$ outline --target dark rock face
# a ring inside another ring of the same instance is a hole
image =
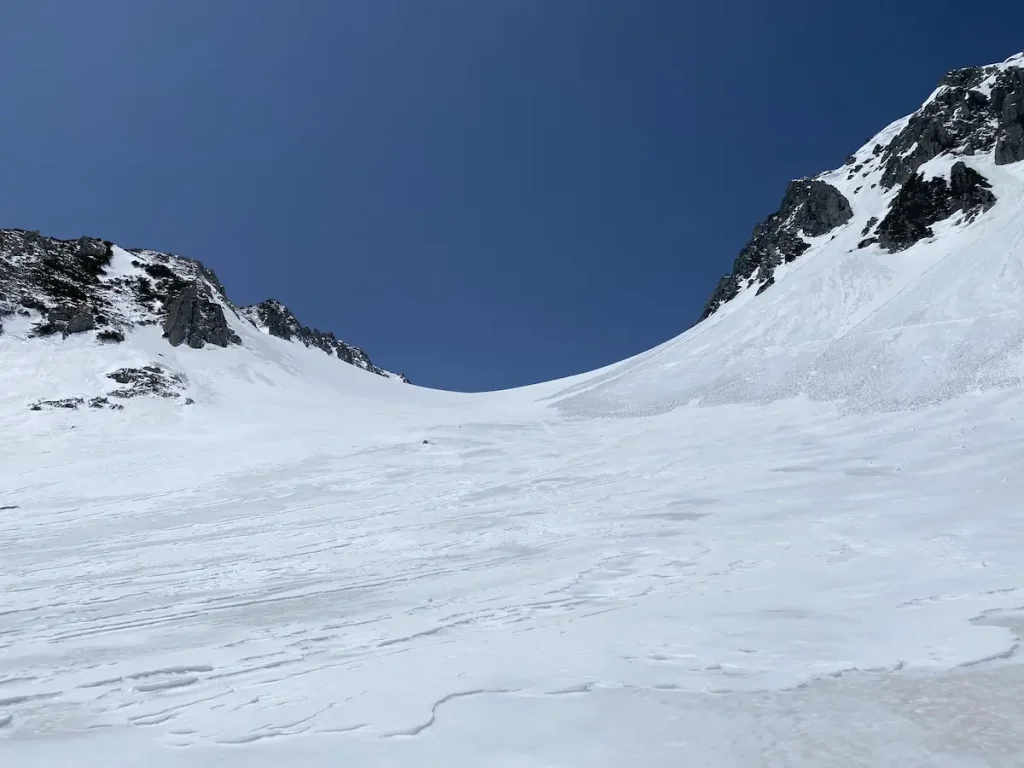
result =
[[[125,341],[125,335],[120,331],[109,329],[99,331],[96,336],[97,340],[106,343],[120,343]]]
[[[161,325],[170,344],[199,348],[208,344],[221,347],[242,342],[232,330],[227,319],[240,311],[227,299],[224,287],[214,272],[197,261],[170,254],[134,248],[127,263],[119,263],[117,271],[110,274],[114,251],[112,243],[88,236],[66,241],[47,237],[31,230],[0,230],[0,333],[4,332],[3,319],[14,314],[37,317],[29,336],[68,336],[96,330],[95,340],[104,343],[125,342],[125,331],[137,326]],[[264,322],[270,334],[316,347],[345,362],[385,376],[386,372],[374,366],[364,351],[337,339],[334,335],[300,325],[291,312],[277,302],[266,302],[243,313],[254,322]]]
[[[64,331],[65,336],[84,332],[95,329],[95,319],[91,312],[87,310],[80,310],[73,315],[68,321]]]
[[[984,176],[960,160],[952,166],[950,178],[950,192],[951,212],[962,211],[972,219],[980,213],[989,209],[996,203],[997,198],[990,190],[992,185]]]
[[[853,212],[848,200],[834,187],[827,183],[816,179],[805,179],[791,182],[788,188],[779,213],[791,221],[791,225],[797,230],[811,237],[817,237],[828,233],[852,219]]]
[[[268,334],[288,341],[298,341],[309,347],[315,347],[348,363],[368,371],[384,375],[384,371],[373,364],[365,351],[336,338],[334,334],[302,325],[291,311],[279,301],[270,299],[253,306],[244,308],[243,312],[259,327],[262,326]]]
[[[123,410],[124,406],[119,403],[111,403],[107,397],[103,396],[90,398],[89,407],[96,409],[101,409],[106,408],[112,410]]]
[[[312,335],[312,329],[308,329],[301,325],[293,313],[281,303],[273,299],[269,299],[249,309],[254,310],[259,322],[263,324],[270,335],[289,341],[304,335]]]
[[[96,319],[89,309],[82,307],[77,307],[62,305],[49,310],[44,321],[34,326],[32,330],[34,336],[46,336],[61,333],[65,339],[70,335],[93,330],[96,326]]]
[[[940,81],[941,89],[935,98],[913,116],[905,127],[883,152],[883,187],[890,189],[907,181],[923,164],[945,152],[954,152],[967,156],[994,150],[995,164],[1002,165],[1024,160],[1024,70],[1012,67],[1001,71],[994,67],[978,67],[952,71]],[[989,96],[977,89],[990,75],[996,77]]]
[[[221,347],[227,347],[229,343],[240,344],[241,340],[229,327],[221,306],[206,295],[198,283],[193,282],[185,288],[170,301],[166,308],[166,315],[163,325],[164,335],[173,346],[179,346],[184,343],[193,348],[200,349],[208,343]]]
[[[880,181],[885,189],[889,189],[908,180],[922,164],[945,152],[962,146],[964,153],[970,155],[991,149],[995,142],[995,130],[991,124],[992,110],[990,99],[980,92],[964,86],[951,86],[937,94],[935,99],[912,117],[908,124],[885,150],[883,154],[884,172]],[[978,76],[974,74],[964,74],[962,82],[974,82]]]
[[[68,398],[49,400],[41,400],[34,403],[29,406],[30,410],[39,411],[45,409],[57,409],[76,410],[85,402],[84,398],[78,397],[73,398]]]
[[[1024,69],[1013,69],[1006,72],[992,89],[992,106],[998,117],[999,132],[995,147],[994,159],[997,165],[1004,165],[1024,160]]]
[[[185,385],[185,380],[182,374],[173,372],[159,365],[150,365],[140,368],[125,368],[119,369],[107,375],[110,379],[123,386],[110,392],[109,396],[126,399],[150,395],[166,398],[174,398],[179,396]]]
[[[88,304],[92,288],[98,284],[112,256],[110,244],[88,238],[66,241],[43,237],[39,233],[20,230],[1,230],[0,235],[0,280],[7,285],[0,286],[13,296],[29,294],[24,288],[34,288],[33,295],[50,299],[54,303]]]
[[[90,259],[102,261],[104,263],[108,263],[111,255],[111,243],[94,238],[83,236],[77,240],[79,256],[85,259]]]
[[[109,322],[106,313],[110,303],[103,289],[104,276],[113,256],[112,245],[107,241],[86,237],[75,240],[61,240],[45,237],[36,232],[21,230],[0,230],[0,297],[7,297],[4,304],[10,308],[20,305],[22,314],[39,313],[43,317],[32,329],[33,336],[47,336],[59,333],[65,337],[94,329]]]
[[[950,178],[927,181],[919,174],[922,165],[944,154],[962,158],[990,152],[996,166],[1024,161],[1024,55],[999,65],[959,69],[945,74],[932,98],[905,121],[897,134],[849,156],[841,170],[857,201],[857,194],[866,188],[897,191],[882,222],[873,217],[863,225],[857,247],[863,249],[876,244],[890,251],[900,251],[933,234],[932,225],[959,213],[966,224],[997,202],[988,180],[961,161],[953,165]],[[831,232],[852,218],[849,203],[838,191],[819,179],[792,183],[779,211],[756,227],[752,238],[736,259],[731,273],[720,279],[699,320],[703,320],[757,281],[759,294],[774,284],[776,265],[797,259],[808,247],[801,235],[813,237]]]
[[[774,270],[780,264],[794,261],[810,247],[800,234],[815,238],[824,235],[848,222],[854,216],[849,201],[832,185],[817,179],[800,179],[790,183],[778,212],[767,218],[754,229],[752,238],[736,258],[732,272],[721,279],[699,320],[705,319],[738,294],[742,283],[751,281],[756,270],[760,283],[759,294],[774,283]]]
[[[904,250],[918,242],[933,235],[931,225],[948,218],[957,212],[962,212],[969,221],[996,203],[995,195],[990,191],[991,184],[980,174],[959,161],[952,168],[949,183],[943,178],[936,178],[926,181],[921,174],[916,174],[906,181],[894,199],[886,216],[878,226],[878,243],[884,248],[892,252]]]
[[[70,398],[48,400],[40,400],[33,403],[29,406],[29,410],[40,411],[45,409],[56,410],[54,409],[76,410],[86,403],[85,399],[80,397]],[[90,408],[99,409],[123,410],[123,405],[115,403],[110,403],[107,397],[94,397],[89,399],[88,404]]]

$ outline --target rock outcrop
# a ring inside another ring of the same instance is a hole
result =
[[[0,230],[0,334],[5,330],[5,320],[19,314],[31,319],[30,337],[88,337],[89,333],[97,343],[121,343],[134,327],[157,325],[172,347],[226,347],[243,343],[231,323],[252,323],[274,336],[320,349],[342,361],[383,376],[395,376],[372,364],[366,352],[341,340],[333,334],[302,326],[291,312],[278,302],[269,301],[241,310],[230,301],[217,275],[198,261],[171,254],[141,249],[117,250],[119,261],[114,265],[115,248],[111,242],[89,237],[66,240],[47,237],[30,230]]]
[[[803,256],[811,246],[807,239],[827,235],[838,237],[839,228],[853,220],[861,236],[845,247],[851,251],[877,246],[891,253],[904,250],[933,235],[933,225],[958,215],[953,224],[967,225],[997,203],[997,192],[983,175],[962,158],[977,157],[997,166],[1024,161],[1024,53],[999,64],[953,70],[944,76],[935,92],[915,113],[896,123],[847,159],[842,169],[791,183],[779,211],[760,223],[734,263],[732,271],[718,282],[698,321],[703,321],[747,289],[761,293],[776,283],[775,268]],[[948,178],[940,175],[948,167]],[[939,160],[928,168],[921,166]]]
[[[317,348],[348,363],[368,371],[383,375],[389,375],[386,371],[374,365],[365,351],[336,338],[333,333],[321,331],[301,324],[295,315],[282,303],[272,298],[258,304],[242,308],[241,313],[246,317],[258,328],[275,337],[291,341],[297,341],[308,347]],[[396,375],[404,381],[408,381],[404,376]]]
[[[906,182],[925,163],[946,152],[968,156],[992,151],[996,165],[1003,165],[1024,160],[1024,68],[992,66],[956,70],[944,76],[934,97],[912,116],[904,128],[884,150],[882,184],[887,190]]]
[[[1024,69],[1011,69],[1006,72],[993,87],[991,99],[993,111],[997,114],[999,130],[994,152],[994,158],[997,165],[1006,165],[1024,160]]]
[[[952,167],[950,180],[940,177],[927,180],[920,174],[916,174],[905,182],[891,204],[887,215],[877,227],[877,238],[880,246],[892,252],[905,250],[921,240],[933,236],[931,226],[959,212],[969,221],[996,203],[995,195],[990,191],[991,185],[983,176],[960,161]]]
[[[222,306],[210,298],[199,283],[192,282],[170,300],[166,308],[166,314],[163,324],[164,335],[173,347],[185,344],[192,348],[201,349],[208,343],[220,347],[241,343],[240,337],[229,328]]]
[[[179,396],[184,389],[185,379],[182,374],[171,371],[165,367],[157,364],[153,364],[137,368],[122,368],[108,374],[106,377],[123,386],[110,392],[109,396],[126,399],[149,395],[153,395],[165,398],[174,398]]]
[[[832,185],[817,179],[799,179],[789,184],[778,212],[758,224],[751,239],[736,258],[731,273],[721,279],[714,293],[706,305],[700,319],[706,319],[725,303],[735,297],[743,286],[759,282],[759,293],[774,283],[774,271],[780,264],[794,261],[810,247],[801,235],[809,237],[820,237],[847,223],[854,213],[847,198]]]

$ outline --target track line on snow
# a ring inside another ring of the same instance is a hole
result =
[[[390,732],[382,735],[382,738],[412,737],[420,734],[435,724],[438,711],[442,706],[454,700],[461,698],[473,697],[488,694],[509,694],[519,692],[514,689],[476,689],[467,691],[451,693],[434,702],[432,706],[429,719],[423,723],[408,729]]]

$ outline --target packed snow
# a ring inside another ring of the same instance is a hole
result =
[[[119,346],[80,336],[30,338],[28,318],[6,317],[0,353],[0,764],[82,768],[246,766],[626,766],[967,767],[1024,765],[1024,674],[1017,648],[1024,625],[1024,291],[1024,168],[968,158],[992,182],[1000,201],[970,226],[940,224],[934,238],[898,255],[856,246],[867,218],[885,213],[886,195],[844,170],[824,176],[852,201],[855,218],[776,273],[777,283],[759,297],[747,290],[707,321],[661,347],[606,369],[534,387],[473,396],[431,391],[373,375],[229,317],[243,344],[225,349],[170,348],[156,327],[139,327]],[[111,370],[157,364],[181,377],[182,397],[130,399],[122,410],[28,409],[39,400],[102,395]]]

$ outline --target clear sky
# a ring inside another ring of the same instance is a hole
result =
[[[741,0],[260,0],[5,0],[3,6],[0,224],[62,237],[86,234],[197,258],[216,270],[236,303],[280,298],[304,321],[365,348],[376,362],[427,386],[465,390],[503,388],[582,372],[641,352],[688,328],[758,221],[776,209],[788,180],[837,166],[879,128],[917,107],[949,68],[999,61],[1024,48],[1024,3],[996,0],[979,11],[944,0],[862,0],[857,3]]]

